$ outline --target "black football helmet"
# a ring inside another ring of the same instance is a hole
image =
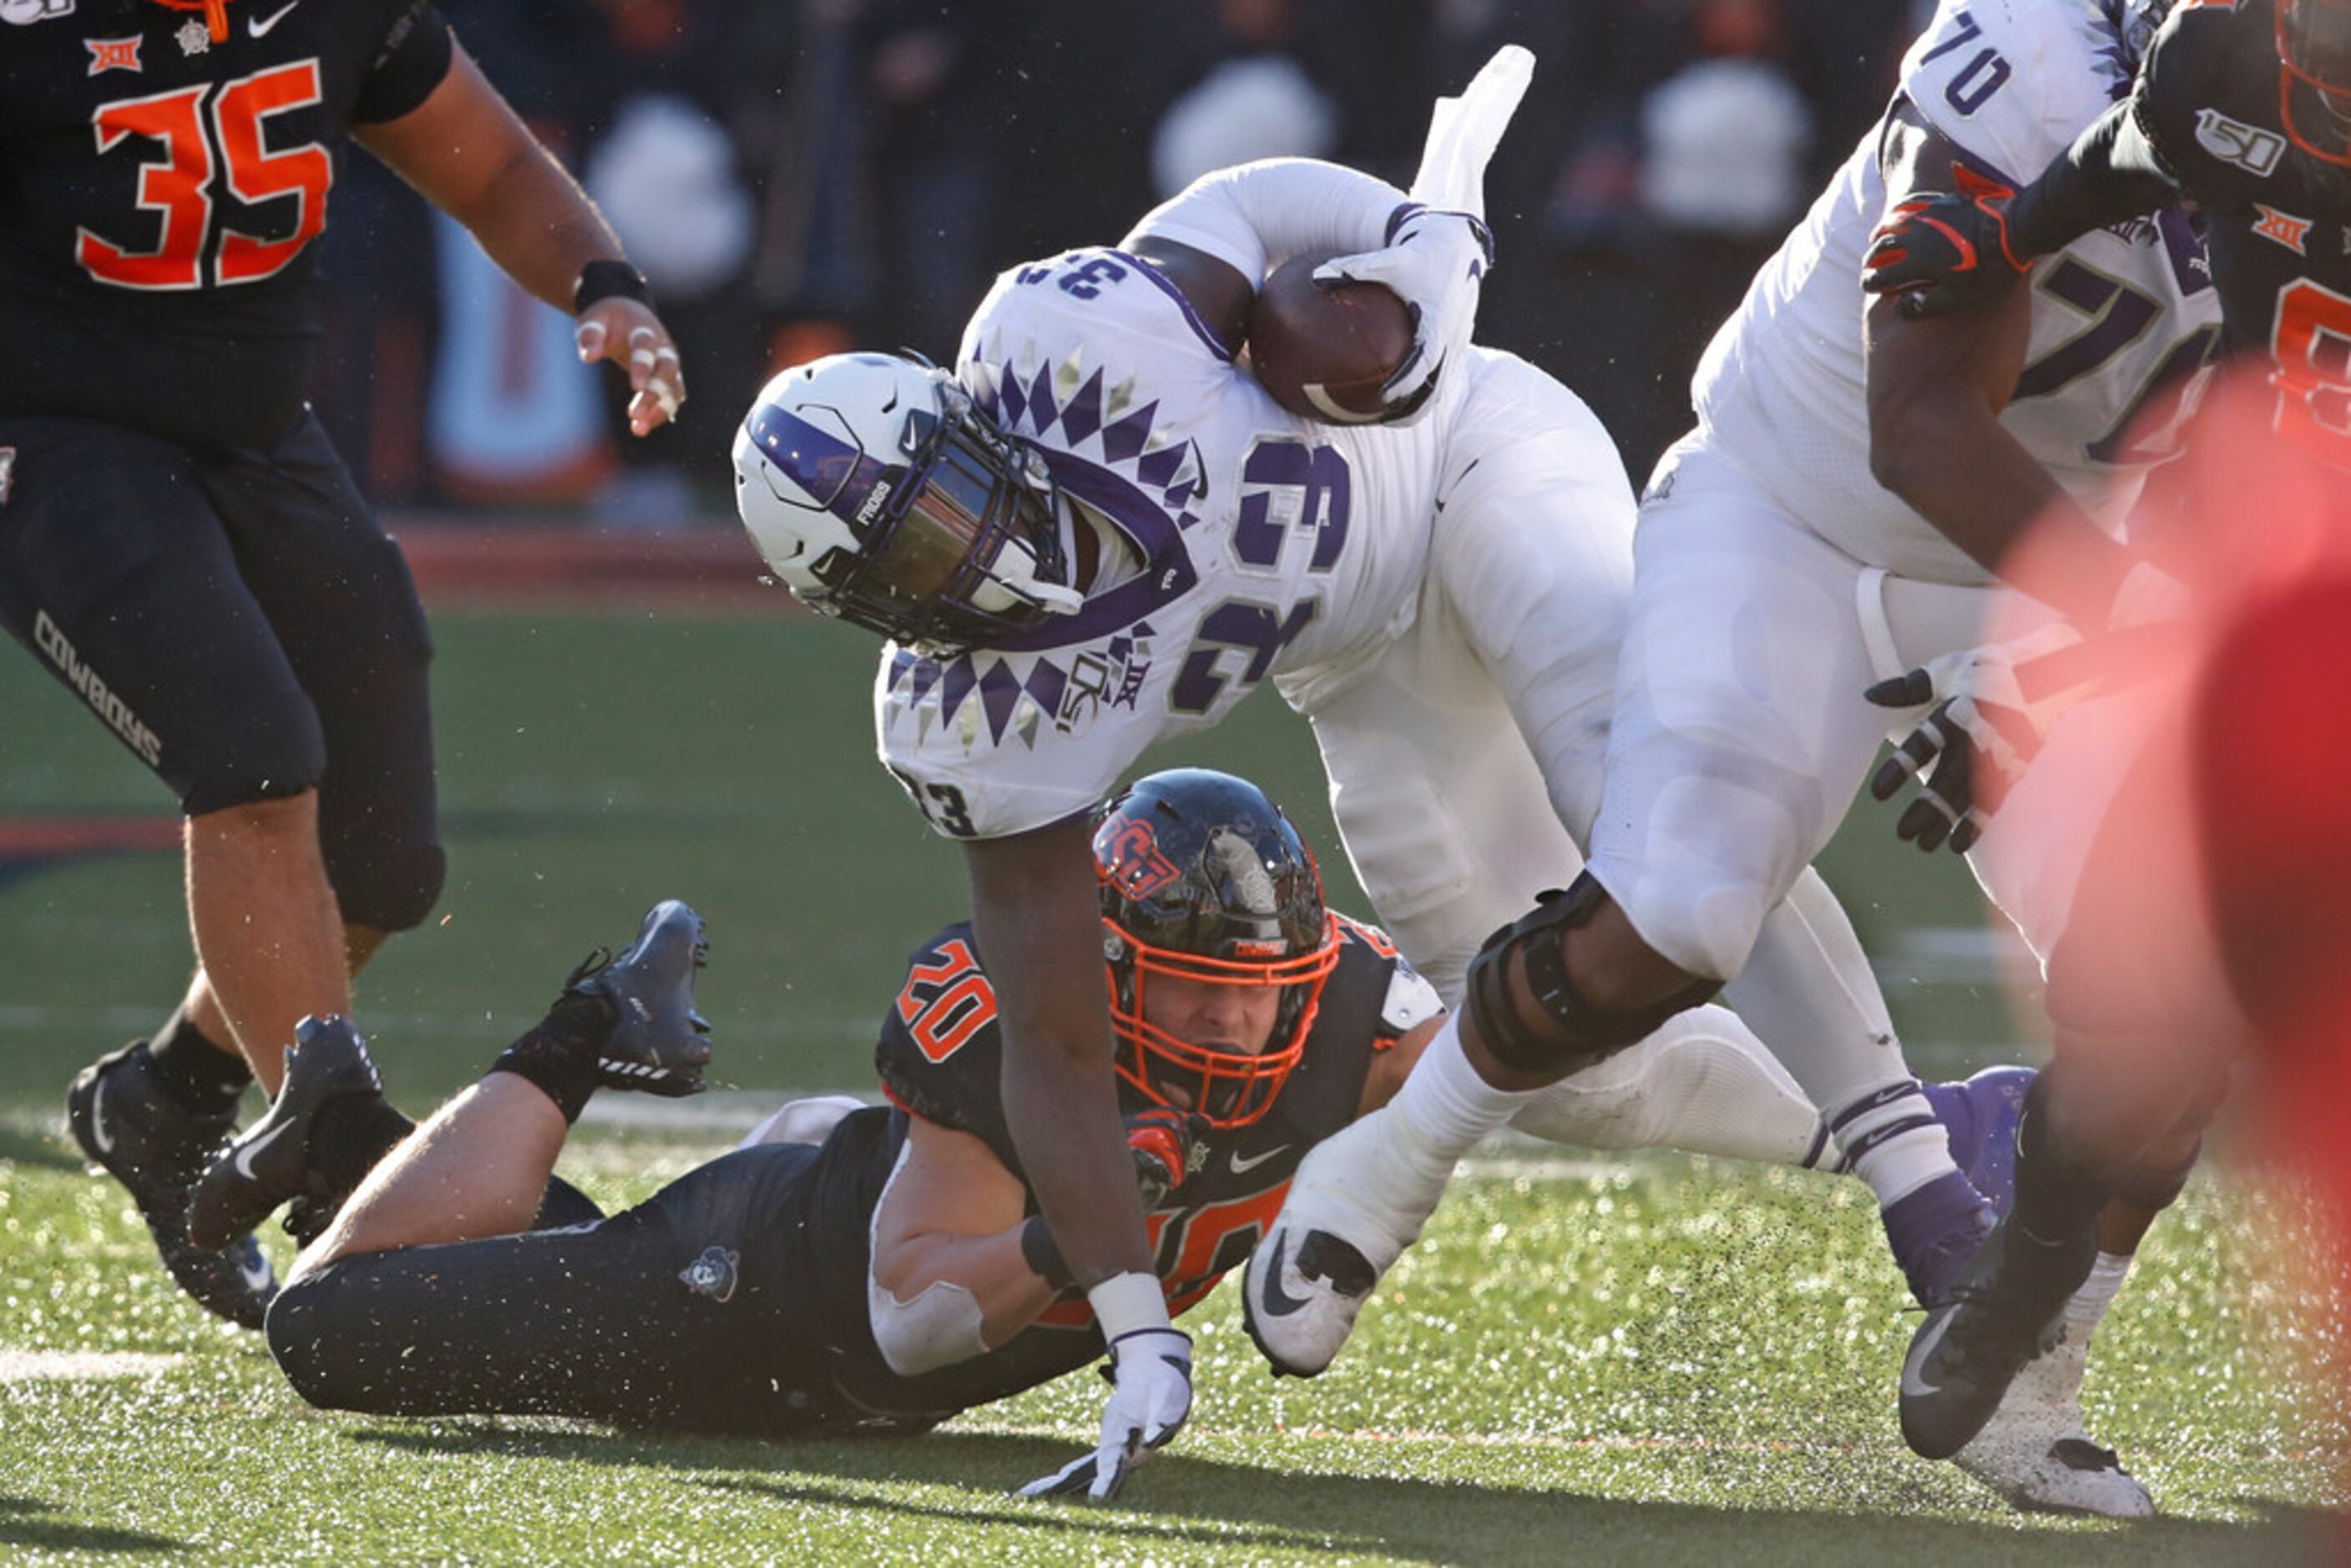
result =
[[[1098,873],[1119,1076],[1153,1103],[1199,1113],[1218,1129],[1244,1126],[1264,1115],[1299,1061],[1340,948],[1339,927],[1324,905],[1319,871],[1302,839],[1276,804],[1246,779],[1206,769],[1182,768],[1141,778],[1105,805],[1098,818],[1092,846]],[[1272,1030],[1261,1051],[1252,1054],[1185,1041],[1144,1020],[1143,998],[1155,976],[1235,986],[1281,988]]]
[[[2351,4],[2344,0],[2277,0],[2275,17],[2276,47],[2281,67],[2281,120],[2287,135],[2300,150],[2328,163],[2351,167]]]

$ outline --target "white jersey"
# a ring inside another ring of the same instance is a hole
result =
[[[1871,476],[1861,325],[1863,254],[1886,204],[1874,131],[1857,148],[1711,342],[1693,380],[1701,440],[1731,459],[1779,504],[1849,556],[1902,575],[1949,582],[1987,581],[1983,570]],[[2126,438],[2143,413],[2173,413],[2219,339],[2219,310],[2200,239],[2179,210],[2087,235],[2035,267],[2027,365],[2001,422],[2072,496],[2110,529],[2117,528],[2147,467],[2172,455],[2168,427],[2132,444]],[[1898,94],[1986,172],[2014,187],[2029,182],[2129,87],[2129,66],[2104,0],[1946,0],[1904,60]]]
[[[1123,537],[1140,568],[1010,644],[938,660],[893,643],[885,648],[875,693],[879,751],[939,830],[956,837],[997,837],[1035,829],[1088,809],[1107,794],[1151,743],[1213,726],[1262,680],[1349,660],[1409,629],[1428,557],[1444,432],[1462,396],[1456,386],[1427,418],[1407,426],[1331,426],[1286,413],[1217,342],[1175,287],[1145,262],[1110,248],[1086,248],[1002,274],[967,329],[956,372],[987,413],[1044,457],[1061,497]]]

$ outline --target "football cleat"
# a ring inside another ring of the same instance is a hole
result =
[[[2052,1246],[2031,1239],[2010,1222],[2002,1222],[1982,1244],[1946,1301],[1930,1307],[1904,1359],[1898,1409],[1905,1441],[1922,1457],[1937,1460],[1953,1457],[1986,1427],[2014,1380],[2030,1362],[2060,1344],[2066,1332],[2064,1309],[2095,1261],[2098,1234],[2092,1225]]]
[[[302,1198],[314,1238],[349,1194],[334,1192],[309,1163],[311,1135],[321,1107],[343,1096],[381,1093],[381,1077],[358,1031],[346,1019],[305,1017],[297,1027],[296,1042],[287,1052],[285,1076],[277,1096],[265,1114],[213,1159],[194,1186],[188,1211],[190,1238],[199,1248],[216,1249],[250,1231],[281,1206]]]
[[[687,1096],[705,1089],[704,1071],[712,1059],[709,1024],[694,1009],[695,975],[706,962],[708,947],[705,922],[682,901],[668,900],[655,905],[645,917],[634,944],[609,960],[601,950],[575,970],[564,987],[565,997],[601,998],[611,1005],[613,1024],[598,1048],[599,1085],[668,1096]]]
[[[1962,1174],[1948,1173],[1897,1200],[1880,1213],[1891,1250],[1917,1302],[1931,1309],[1945,1302],[2000,1217]]]
[[[1961,1082],[1923,1084],[1922,1091],[1947,1131],[1952,1158],[1972,1186],[2003,1216],[2013,1199],[2016,1129],[2022,1117],[2024,1097],[2037,1075],[2035,1068],[2011,1065],[1988,1068]]]
[[[2157,1511],[2148,1490],[2122,1467],[2115,1451],[2096,1445],[2085,1435],[2078,1396],[2087,1354],[2087,1343],[2069,1330],[2066,1339],[2024,1365],[1984,1427],[1953,1456],[1953,1464],[2022,1511],[2129,1519],[2151,1517]]]
[[[246,1328],[259,1329],[277,1286],[271,1265],[250,1234],[232,1236],[221,1250],[200,1249],[191,1239],[187,1212],[191,1189],[210,1155],[235,1131],[235,1105],[212,1113],[191,1110],[171,1097],[156,1076],[146,1041],[141,1040],[104,1057],[78,1074],[68,1092],[68,1123],[76,1141],[93,1167],[112,1176],[130,1191],[167,1270],[180,1288],[210,1312]]]
[[[1416,1236],[1440,1199],[1452,1166],[1448,1160],[1429,1179],[1423,1165],[1402,1156],[1392,1147],[1392,1111],[1384,1108],[1365,1116],[1313,1149],[1300,1166],[1281,1210],[1248,1262],[1244,1278],[1244,1325],[1278,1375],[1315,1376],[1327,1368],[1343,1347],[1371,1290]]]

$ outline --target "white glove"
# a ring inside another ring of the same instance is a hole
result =
[[[1102,1282],[1088,1292],[1107,1337],[1110,1360],[1102,1371],[1113,1388],[1103,1413],[1098,1449],[1019,1489],[1019,1496],[1035,1498],[1084,1493],[1091,1500],[1107,1500],[1116,1497],[1133,1469],[1176,1437],[1188,1417],[1192,1403],[1190,1337],[1170,1326],[1157,1281],[1147,1275],[1130,1272]],[[1157,1324],[1113,1331],[1121,1322],[1155,1315]],[[1145,1288],[1150,1293],[1147,1306],[1140,1296]]]
[[[1334,258],[1315,269],[1314,279],[1327,285],[1366,282],[1385,286],[1404,302],[1414,327],[1414,344],[1383,388],[1381,423],[1408,423],[1426,407],[1446,365],[1458,362],[1472,341],[1482,278],[1492,264],[1492,242],[1485,224],[1472,214],[1406,204],[1390,219],[1388,244],[1380,250]]]
[[[2058,718],[2095,688],[2077,659],[2084,640],[2069,622],[2055,621],[2014,642],[1955,652],[1868,688],[1866,699],[1883,707],[1904,708],[1932,705],[1923,719],[1871,778],[1870,791],[1879,800],[1892,800],[1907,774],[1917,773],[1922,788],[1896,823],[1898,836],[1929,853],[1948,841],[1956,853],[1971,848]]]
[[[1415,328],[1414,346],[1383,390],[1383,422],[1407,423],[1426,406],[1445,365],[1458,362],[1471,344],[1482,278],[1493,267],[1493,239],[1483,219],[1483,172],[1531,81],[1535,58],[1520,46],[1501,47],[1458,97],[1437,99],[1408,204],[1391,216],[1384,249],[1332,259],[1313,274],[1319,282],[1364,281],[1384,284],[1404,301]]]

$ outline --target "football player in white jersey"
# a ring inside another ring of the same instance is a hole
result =
[[[1994,568],[2013,532],[2051,506],[2116,565],[2088,600],[2053,607],[2105,623],[2129,569],[2108,538],[2166,444],[2218,337],[2218,312],[2197,234],[2179,212],[2080,238],[2047,267],[2001,334],[1940,331],[1864,303],[1859,271],[1874,227],[1913,192],[1949,188],[1956,166],[2001,176],[2043,166],[2126,89],[2154,6],[2107,0],[1946,0],[1905,59],[1896,99],[1769,264],[1706,352],[1693,384],[1698,428],[1665,456],[1645,497],[1602,804],[1586,876],[1479,954],[1464,1008],[1391,1107],[1325,1145],[1306,1164],[1247,1281],[1251,1309],[1270,1287],[1308,1307],[1254,1325],[1278,1354],[1311,1367],[1335,1354],[1368,1285],[1418,1230],[1457,1159],[1524,1093],[1613,1051],[1729,982],[1740,1011],[1774,1045],[1874,1188],[1921,1301],[1938,1306],[1959,1282],[1991,1219],[1972,1218],[1850,930],[1797,879],[1839,823],[1889,727],[1906,732],[1925,705],[1894,712],[1864,700],[1865,689],[1976,643]],[[2075,1298],[2071,1350],[2036,1364],[1958,1461],[2022,1505],[2128,1516],[2152,1511],[2145,1490],[2079,1430],[2080,1347],[2117,1284],[2144,1215],[2107,1237],[2109,1254]],[[1345,1289],[1282,1264],[1305,1246],[1361,1255]],[[1789,1026],[1842,1016],[1841,1029]],[[1807,947],[1826,963],[1784,961]]]
[[[760,394],[736,444],[742,514],[767,559],[805,601],[891,636],[875,687],[881,755],[937,830],[962,841],[1006,1031],[1006,1115],[1056,1239],[1119,1352],[1104,1452],[1180,1416],[1185,1362],[1158,1304],[1117,1138],[1085,810],[1151,744],[1209,726],[1268,677],[1315,727],[1351,859],[1398,945],[1453,1000],[1483,937],[1582,869],[1578,843],[1595,812],[1630,570],[1634,499],[1606,434],[1573,394],[1513,356],[1468,346],[1478,284],[1489,257],[1471,215],[1421,208],[1384,183],[1326,165],[1280,161],[1213,174],[1148,216],[1115,248],[1085,248],[1004,274],[969,325],[954,376],[894,355],[841,355],[786,372]],[[1595,1146],[1656,1145],[1808,1165],[1835,1156],[1821,1118],[1736,1017],[1710,1008],[1680,1018],[1553,1093]],[[1285,413],[1236,359],[1257,281],[1290,255],[1368,251],[1332,267],[1387,279],[1415,309],[1422,342],[1391,389],[1396,420],[1346,427]],[[1842,923],[1825,889],[1806,873],[1802,894]]]

